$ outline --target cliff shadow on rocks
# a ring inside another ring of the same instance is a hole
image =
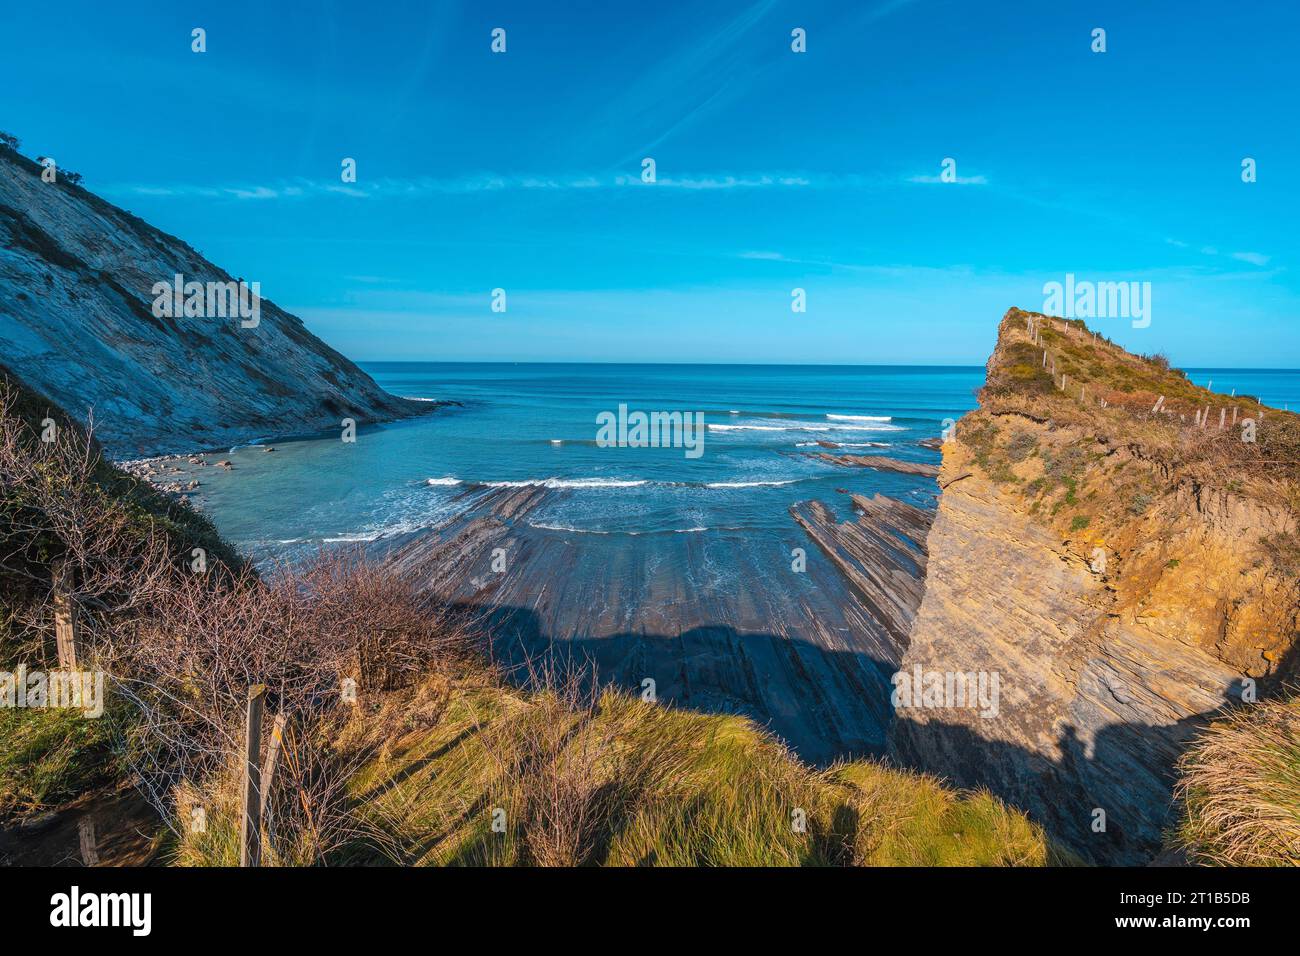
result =
[[[1074,724],[1062,723],[1057,736],[1055,759],[1009,742],[982,737],[967,725],[939,721],[919,722],[902,718],[893,726],[893,753],[904,766],[936,774],[961,787],[985,789],[1029,815],[1053,840],[1089,862],[1105,865],[1141,865],[1150,863],[1163,849],[1165,831],[1175,822],[1176,763],[1201,728],[1224,711],[1220,708],[1167,724],[1116,723],[1102,727],[1086,741]],[[1240,700],[1241,686],[1234,683],[1223,688],[1224,706]]]
[[[918,723],[899,716],[889,701],[896,664],[864,653],[831,650],[802,639],[723,626],[698,626],[677,635],[627,632],[604,636],[559,638],[546,634],[539,615],[525,607],[477,608],[462,604],[456,610],[479,616],[492,635],[493,654],[509,679],[521,685],[548,668],[586,671],[598,683],[641,695],[650,679],[658,702],[697,712],[747,716],[787,744],[799,757],[819,766],[864,756],[937,776],[958,787],[987,790],[1043,827],[1051,842],[1083,860],[1102,865],[1144,865],[1162,852],[1164,831],[1174,823],[1175,764],[1200,729],[1221,711],[1214,710],[1168,724],[1116,723],[1103,727],[1087,741],[1072,723],[1060,726],[1054,759],[1012,743],[982,737],[968,726],[938,721]],[[1240,697],[1239,684],[1223,688],[1225,705]]]
[[[724,624],[695,626],[675,634],[626,631],[598,636],[578,635],[558,638],[546,633],[540,616],[532,609],[514,606],[485,608],[458,604],[454,612],[478,617],[491,639],[493,657],[509,680],[524,687],[539,674],[580,672],[598,683],[642,696],[650,692],[659,703],[705,713],[740,715],[751,719],[785,743],[803,759],[817,765],[862,756],[884,756],[894,713],[890,703],[890,679],[897,665],[861,652],[832,651],[802,638],[742,630]]]

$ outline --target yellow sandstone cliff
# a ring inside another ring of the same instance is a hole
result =
[[[927,584],[901,671],[998,675],[997,714],[943,700],[899,710],[890,745],[899,758],[967,786],[984,786],[1027,811],[1073,851],[1098,862],[1142,863],[1157,854],[1172,817],[1174,765],[1194,734],[1219,710],[1266,696],[1294,671],[1293,648],[1300,619],[1297,522],[1298,418],[1245,397],[1214,394],[1194,386],[1162,358],[1128,354],[1083,326],[1013,309],[1003,319],[978,409],[960,420],[944,446],[939,510],[929,535]]]

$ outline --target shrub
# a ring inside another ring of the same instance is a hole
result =
[[[1240,866],[1300,866],[1300,702],[1260,702],[1211,724],[1178,762],[1182,776],[1177,789],[1185,812],[1176,839],[1195,862]]]
[[[1137,515],[1145,513],[1150,507],[1155,497],[1150,492],[1136,492],[1128,502],[1127,509],[1130,514]]]
[[[1021,462],[1032,456],[1037,448],[1037,438],[1030,432],[1021,430],[1014,433],[1007,443],[1006,448],[1006,455],[1013,462]]]

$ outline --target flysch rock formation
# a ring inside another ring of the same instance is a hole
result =
[[[1043,339],[1047,320],[1013,310],[1003,322],[979,410],[958,423],[957,440],[944,442],[938,510],[927,539],[927,585],[900,667],[902,674],[997,674],[1000,698],[994,715],[937,695],[899,709],[890,733],[892,756],[904,764],[941,775],[959,786],[984,787],[1034,816],[1056,840],[1087,861],[1129,864],[1149,862],[1161,849],[1162,830],[1173,821],[1175,764],[1193,734],[1224,707],[1238,704],[1253,678],[1265,679],[1295,636],[1296,582],[1259,550],[1261,541],[1278,532],[1294,534],[1294,516],[1276,503],[1210,487],[1187,468],[1162,465],[1143,443],[1181,441],[1173,424],[1157,434],[1142,416],[1114,411],[1114,402],[1080,402],[1033,378],[1043,348],[1080,348],[1093,337],[1086,329]],[[1088,389],[1103,396],[1108,362],[1118,368],[1108,380],[1128,384],[1118,363],[1135,359],[1099,340],[1078,364],[1097,376]],[[1134,407],[1150,409],[1156,397],[1136,396]],[[1236,446],[1222,446],[1223,453],[1248,454]]]
[[[459,515],[438,526],[375,545],[391,567],[414,578],[427,593],[448,604],[478,609],[488,617],[499,657],[510,667],[548,658],[595,668],[602,680],[642,693],[651,679],[657,699],[683,707],[752,716],[813,762],[883,751],[890,720],[889,677],[897,667],[922,590],[929,513],[886,497],[854,498],[855,518],[841,522],[819,501],[796,504],[789,533],[711,531],[633,535],[568,532],[535,526],[529,520],[554,497],[570,491],[532,487],[466,492]],[[807,571],[792,570],[792,550],[804,550]]]
[[[181,274],[187,282],[228,282],[236,280],[185,244],[79,187],[42,181],[38,164],[0,147],[0,364],[83,422],[93,410],[95,433],[114,458],[215,448],[258,437],[295,435],[339,428],[342,418],[351,417],[359,425],[428,412],[434,403],[414,402],[387,394],[362,370],[306,330],[301,321],[262,298],[257,328],[242,328],[240,318],[155,317],[153,286]]]
[[[1007,506],[987,480],[973,475],[944,490],[928,542],[932,567],[901,671],[998,674],[999,714],[983,718],[972,707],[901,710],[892,734],[898,756],[967,786],[985,786],[1036,815],[1077,852],[1101,860],[1136,863],[1156,852],[1169,813],[1173,763],[1195,728],[1196,718],[1216,710],[1240,685],[1241,674],[1198,649],[1107,614],[1107,586],[1040,524]],[[958,448],[945,456],[943,479],[965,467]],[[1104,832],[1092,832],[1096,809],[1106,812]]]
[[[909,461],[880,455],[854,455],[850,454],[836,455],[825,453],[803,453],[805,457],[842,467],[860,467],[906,474],[912,474],[928,477],[937,477],[939,470],[937,466],[922,462]]]

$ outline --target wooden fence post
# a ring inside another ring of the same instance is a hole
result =
[[[266,756],[261,773],[261,790],[259,814],[265,821],[267,804],[278,760],[279,751],[281,747],[286,720],[284,713],[279,713],[275,718]]]
[[[58,665],[61,670],[76,671],[83,656],[80,651],[80,627],[78,603],[75,596],[67,593],[59,592],[54,595],[54,606],[56,641]]]
[[[260,817],[261,803],[260,769],[259,764],[261,725],[267,687],[263,684],[249,686],[246,714],[246,732],[240,836],[240,867],[256,867],[260,865],[261,847]]]
[[[79,611],[79,603],[73,588],[74,581],[73,574],[65,560],[61,559],[54,564],[52,578],[52,600],[55,623],[56,649],[59,669],[72,671],[77,670],[84,657],[81,646],[81,625]]]
[[[87,817],[82,817],[78,822],[79,841],[81,857],[84,865],[88,867],[99,866],[95,825],[93,821]]]

